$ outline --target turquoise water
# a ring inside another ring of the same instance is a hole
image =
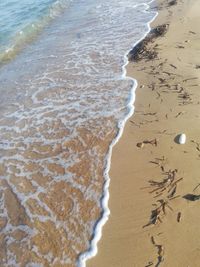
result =
[[[28,43],[34,39],[37,35],[52,19],[56,17],[68,6],[71,1],[69,0],[10,0],[1,0],[0,3],[0,61],[5,60],[10,58],[22,49],[26,43]]]

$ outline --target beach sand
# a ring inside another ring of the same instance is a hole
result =
[[[173,5],[173,1],[159,1],[159,15],[150,27],[154,28],[163,24],[169,24],[165,35],[154,38],[147,44],[146,51],[154,51],[157,56],[152,59],[144,58],[136,62],[130,62],[127,67],[128,75],[137,79],[138,85],[136,92],[135,111],[133,116],[128,120],[122,137],[113,150],[110,174],[111,181],[109,206],[111,213],[109,220],[103,229],[103,236],[98,245],[98,254],[87,262],[87,267],[117,267],[172,266],[177,267],[200,266],[200,201],[190,201],[183,197],[189,194],[200,195],[200,173],[200,74],[200,27],[200,7],[198,0],[182,0]],[[181,133],[185,133],[187,138],[184,145],[177,144],[176,136]],[[150,180],[158,182],[150,184]],[[147,142],[155,140],[151,143]]]

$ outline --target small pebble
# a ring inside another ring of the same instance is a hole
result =
[[[185,144],[186,142],[186,136],[183,132],[183,134],[180,134],[178,139],[178,143],[181,144]]]

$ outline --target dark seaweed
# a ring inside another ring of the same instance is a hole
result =
[[[156,46],[150,49],[151,48],[147,45],[150,43],[156,38],[164,36],[168,29],[169,24],[163,24],[156,27],[151,30],[147,37],[140,42],[129,52],[128,57],[129,61],[138,61],[143,59],[152,60],[158,57],[158,53],[156,50]]]
[[[173,0],[169,2],[168,5],[168,6],[172,6],[177,4],[177,0]]]
[[[184,196],[182,197],[184,198],[191,201],[195,201],[200,199],[200,195],[188,194],[187,194]]]

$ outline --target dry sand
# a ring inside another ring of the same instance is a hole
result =
[[[169,1],[162,1],[159,5],[160,9],[158,18],[153,22],[152,28],[165,23],[169,24],[168,31],[164,36],[156,38],[148,44],[148,51],[158,51],[158,57],[152,60],[143,59],[137,62],[130,63],[127,68],[129,76],[135,77],[139,83],[136,93],[135,112],[126,125],[123,135],[118,144],[114,147],[110,174],[111,180],[109,206],[111,213],[108,223],[104,226],[102,238],[98,246],[98,255],[86,263],[88,267],[125,267],[164,266],[177,267],[200,266],[200,201],[189,201],[182,197],[188,194],[200,194],[200,186],[193,190],[200,182],[200,70],[198,66],[200,57],[200,8],[199,1],[182,0],[175,5],[168,7]],[[183,177],[177,184],[175,199],[169,199],[169,186],[161,195],[156,197],[156,192],[150,193],[157,186],[150,186],[149,180],[161,182],[167,177],[176,181]],[[160,209],[160,221],[143,228],[150,220],[152,210],[158,210],[160,199],[168,202],[169,206]],[[174,139],[176,135],[185,132],[187,139],[185,146],[177,144]],[[155,139],[159,141],[157,145],[147,143],[140,149],[136,143]],[[177,214],[181,214],[180,222],[177,221]]]

